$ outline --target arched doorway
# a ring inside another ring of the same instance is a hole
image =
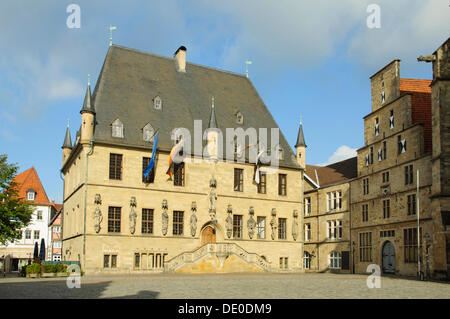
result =
[[[216,241],[216,233],[215,229],[211,226],[210,227],[209,225],[204,228],[203,229],[201,235],[201,245],[203,245],[209,243],[215,243]]]
[[[383,273],[395,273],[395,249],[393,244],[389,241],[388,241],[383,245],[382,252],[382,265]]]

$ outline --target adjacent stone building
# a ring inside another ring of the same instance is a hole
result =
[[[180,46],[173,59],[113,45],[109,49],[93,93],[88,86],[81,114],[81,126],[72,145],[68,129],[63,146],[64,201],[63,216],[63,260],[79,260],[85,272],[146,272],[150,271],[199,272],[271,271],[301,271],[303,258],[302,235],[303,171],[281,131],[278,140],[273,143],[271,129],[279,128],[250,81],[245,76],[186,62],[186,48]],[[191,155],[182,162],[173,164],[173,177],[167,175],[170,151],[181,139],[172,131],[176,128],[185,128],[191,133],[192,141],[182,138],[186,146],[192,144]],[[248,134],[252,128],[268,130],[266,143],[259,134],[258,146],[225,137],[226,128],[241,128]],[[262,149],[279,160],[279,168],[259,164],[259,185],[255,181],[256,164],[250,161],[249,153],[252,148]],[[157,132],[158,138],[155,167],[145,179],[142,173],[149,163]],[[219,154],[228,147],[234,148],[233,156],[225,158]],[[201,144],[195,146],[197,124]],[[209,148],[208,156],[203,156],[203,147]]]
[[[449,102],[448,41],[433,54],[433,80],[404,79],[400,77],[400,60],[394,60],[371,77],[372,105],[372,112],[364,117],[364,146],[358,149],[358,160],[357,177],[350,183],[351,201],[351,241],[356,243],[355,258],[356,263],[355,272],[365,273],[369,264],[378,264],[383,272],[404,275],[417,275],[419,270],[425,272],[428,268],[432,276],[441,276],[448,273],[448,203],[449,189],[446,185],[450,179],[448,155],[449,151]]]

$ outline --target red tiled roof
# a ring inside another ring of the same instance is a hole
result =
[[[425,152],[431,152],[432,148],[432,124],[431,101],[431,80],[417,79],[400,79],[400,93],[402,94],[408,92],[412,93],[412,123],[424,123],[424,148]]]
[[[357,177],[357,156],[349,159],[345,160],[325,166],[306,165],[306,175],[321,187],[341,182]],[[319,179],[317,182],[316,171]]]
[[[35,190],[35,200],[32,202],[36,204],[48,205],[52,205],[49,200],[37,173],[34,167],[33,167],[15,176],[13,181],[18,184],[18,194],[20,198],[27,199],[27,191],[31,189]]]
[[[400,91],[407,92],[413,92],[430,93],[431,95],[431,89],[430,85],[432,81],[431,80],[421,79],[413,79],[401,78],[400,81]]]

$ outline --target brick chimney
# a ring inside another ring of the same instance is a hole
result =
[[[185,73],[186,71],[185,66],[186,68],[186,47],[182,46],[180,46],[174,54],[174,57],[176,69],[178,72],[182,72]]]

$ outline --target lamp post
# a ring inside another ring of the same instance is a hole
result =
[[[426,257],[425,255],[426,261],[426,280],[429,280],[431,276],[430,275],[429,258],[429,249],[431,245],[431,239],[429,234],[427,233],[423,236],[425,237],[426,251]]]
[[[352,243],[352,273],[355,274],[355,250],[356,244],[354,240]]]

